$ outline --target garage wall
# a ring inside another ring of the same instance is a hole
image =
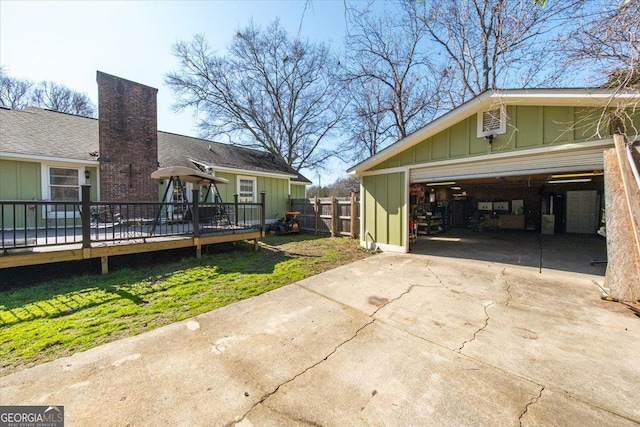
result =
[[[362,218],[362,231],[361,236],[362,244],[368,247],[373,243],[375,247],[380,247],[386,250],[403,250],[406,236],[406,219],[407,215],[405,203],[406,184],[404,171],[386,174],[367,176],[362,178],[363,193],[361,199],[363,217]]]
[[[469,195],[466,200],[456,202],[462,211],[457,223],[451,224],[456,227],[466,226],[466,219],[476,211],[478,202],[487,201],[500,201],[523,200],[527,221],[531,223],[536,231],[541,231],[541,215],[548,212],[543,212],[543,200],[552,197],[560,197],[566,200],[567,193],[588,190],[597,192],[598,199],[603,198],[603,180],[600,176],[589,183],[555,184],[544,184],[539,183],[529,186],[489,185],[462,185]],[[564,213],[564,206],[556,206],[555,212],[556,218],[557,232],[564,232],[566,219]],[[591,213],[599,218],[600,209],[598,205]],[[445,194],[442,199],[448,198]],[[591,231],[595,232],[595,228]]]
[[[375,166],[372,170],[380,170],[429,162],[520,150],[605,139],[611,136],[607,122],[602,124],[599,136],[596,127],[602,116],[602,109],[592,108],[537,106],[507,106],[507,132],[496,137],[490,146],[485,138],[477,138],[477,114],[473,115],[422,142]],[[640,125],[640,114],[636,114],[634,118],[636,126]]]

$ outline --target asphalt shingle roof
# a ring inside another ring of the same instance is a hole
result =
[[[22,110],[14,110],[0,107],[0,153],[84,161],[97,159],[90,154],[99,150],[98,132],[99,120],[32,107]],[[192,137],[158,131],[158,159],[161,167],[174,166],[195,167],[190,160],[195,160],[215,168],[234,169],[259,173],[270,173],[290,175],[293,181],[311,183],[308,179],[293,170],[282,158],[269,153]]]
[[[88,154],[98,150],[98,120],[91,118],[56,112],[32,107],[23,110],[13,110],[5,108],[0,108],[0,153],[13,153],[22,155],[39,156],[77,160],[96,160]]]

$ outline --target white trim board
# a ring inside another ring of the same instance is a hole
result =
[[[598,144],[588,147],[583,145],[564,150],[530,150],[522,152],[515,156],[480,156],[476,159],[469,158],[456,162],[443,162],[412,168],[410,172],[411,176],[410,183],[421,183],[446,180],[481,178],[499,176],[511,176],[559,172],[572,172],[593,169],[604,169],[603,151],[611,146],[610,144]]]

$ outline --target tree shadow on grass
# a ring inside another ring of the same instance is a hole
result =
[[[87,273],[88,267],[71,262],[34,267],[22,267],[12,273],[20,278],[6,289],[6,277],[3,273],[3,287],[0,287],[0,310],[9,313],[17,321],[5,321],[0,315],[0,326],[42,318],[54,318],[68,315],[122,298],[128,299],[137,305],[147,304],[146,295],[167,290],[165,286],[156,287],[152,284],[165,281],[178,272],[196,268],[210,268],[221,274],[233,273],[246,274],[268,274],[273,273],[277,264],[295,257],[277,249],[278,244],[283,244],[292,240],[285,238],[273,239],[267,246],[263,246],[256,253],[252,242],[235,242],[231,244],[210,245],[206,247],[201,258],[195,258],[191,252],[186,250],[174,250],[115,257],[110,258],[110,273],[106,275]],[[135,293],[132,291],[132,284],[140,284]]]

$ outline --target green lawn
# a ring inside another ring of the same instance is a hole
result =
[[[48,281],[0,292],[0,376],[115,340],[134,335],[220,307],[294,282],[318,273],[369,256],[367,252],[358,247],[358,241],[345,238],[318,237],[302,234],[285,236],[269,236],[262,240],[258,251],[253,251],[253,243],[245,242],[224,246],[225,251],[199,258],[190,257],[174,262],[119,270],[106,275],[84,275],[72,278]]]

